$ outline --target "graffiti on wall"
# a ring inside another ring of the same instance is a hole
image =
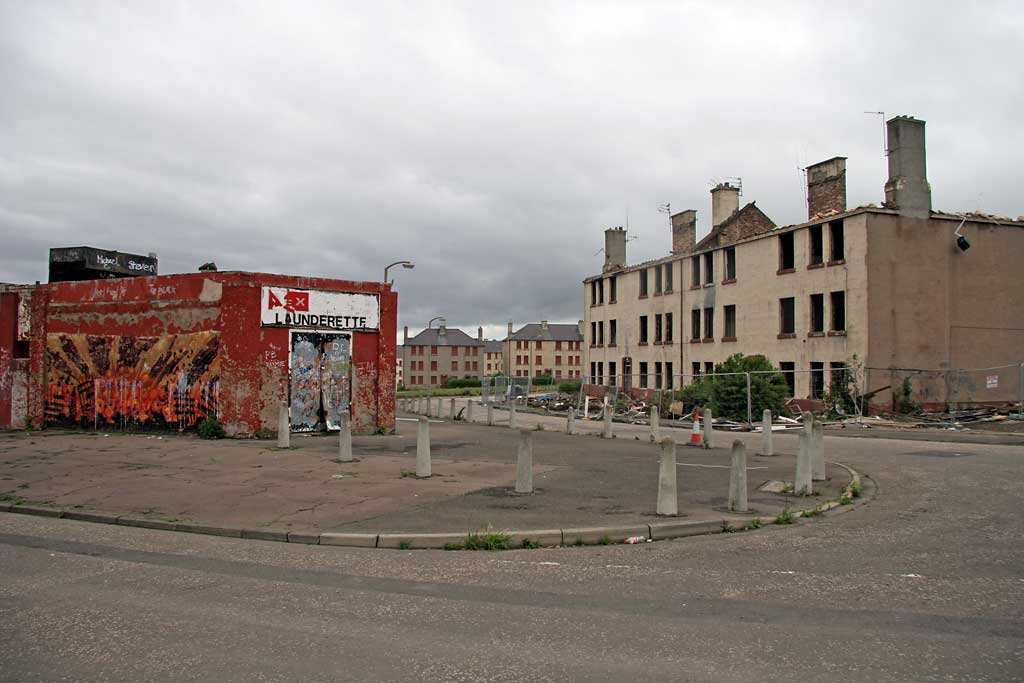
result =
[[[323,429],[337,429],[349,413],[350,338],[346,335],[306,332],[294,332],[291,339],[290,404],[291,427],[293,431],[313,431]]]
[[[48,424],[128,429],[169,427],[182,429],[191,427],[208,416],[219,416],[219,409],[220,339],[218,331],[153,337],[111,336],[76,334],[52,334],[47,337],[46,361],[47,377],[46,420]]]

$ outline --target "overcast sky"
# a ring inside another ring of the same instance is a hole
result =
[[[86,245],[159,256],[161,273],[189,272],[210,259],[222,268],[378,281],[387,262],[411,258],[416,269],[393,271],[400,296],[400,324],[417,329],[436,314],[471,332],[482,323],[490,336],[503,333],[505,321],[574,321],[582,316],[582,279],[600,270],[604,228],[629,223],[629,262],[665,255],[671,246],[668,222],[658,205],[698,209],[699,233],[709,230],[710,188],[715,180],[742,177],[744,202],[752,200],[780,225],[806,218],[800,167],[837,155],[848,156],[849,204],[881,203],[886,172],[880,119],[865,110],[917,116],[927,121],[928,167],[935,209],[1024,215],[1021,195],[1024,6],[1011,2],[758,3],[728,2],[613,3],[381,2],[36,2],[0,1],[0,281],[45,281],[49,247]]]

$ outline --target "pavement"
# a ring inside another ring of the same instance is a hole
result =
[[[574,437],[555,430],[565,426],[542,416],[520,416],[520,425],[530,427],[534,446],[534,494],[522,495],[513,491],[518,433],[507,426],[436,420],[430,423],[434,477],[415,478],[416,419],[403,413],[394,435],[354,437],[355,463],[336,463],[337,437],[293,435],[291,449],[279,450],[274,441],[238,440],[205,441],[186,435],[57,432],[9,433],[0,436],[0,499],[74,512],[105,513],[166,527],[201,525],[218,529],[249,530],[301,535],[335,532],[354,534],[444,533],[462,535],[479,530],[574,530],[593,527],[637,528],[625,535],[651,536],[649,525],[667,521],[707,522],[717,531],[723,521],[743,527],[756,517],[769,521],[785,509],[812,508],[838,498],[851,479],[848,470],[829,463],[826,481],[817,483],[814,497],[801,497],[759,490],[768,481],[793,481],[795,440],[776,450],[778,455],[763,458],[752,446],[748,453],[748,496],[751,512],[736,515],[727,511],[731,435],[720,434],[710,450],[685,446],[690,432],[666,430],[684,444],[677,447],[680,513],[671,519],[655,515],[660,450],[645,427],[618,425],[616,439],[597,438],[599,427],[583,421]]]
[[[389,551],[262,542],[0,513],[0,680],[35,681],[824,681],[1024,681],[1024,520],[1020,512],[1024,449],[1009,446],[826,437],[827,450],[877,483],[877,495],[846,513],[742,533],[708,535],[648,544],[557,548],[503,552]]]

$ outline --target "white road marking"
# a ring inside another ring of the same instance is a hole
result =
[[[677,466],[689,466],[693,467],[716,468],[720,468],[731,469],[731,466],[721,465],[693,464],[695,463],[677,463]],[[759,466],[755,467],[747,467],[747,470],[751,470],[768,469],[768,466]]]
[[[404,418],[398,417],[397,420],[404,421],[409,421],[418,422],[418,418]],[[444,420],[427,420],[431,423],[444,423]]]

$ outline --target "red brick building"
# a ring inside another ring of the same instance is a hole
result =
[[[292,431],[313,431],[333,428],[348,414],[357,433],[394,429],[396,295],[387,284],[242,272],[201,273],[0,287],[0,427],[71,426],[104,429],[189,429],[208,416],[218,416],[231,437],[276,432],[281,400],[289,401]]]

